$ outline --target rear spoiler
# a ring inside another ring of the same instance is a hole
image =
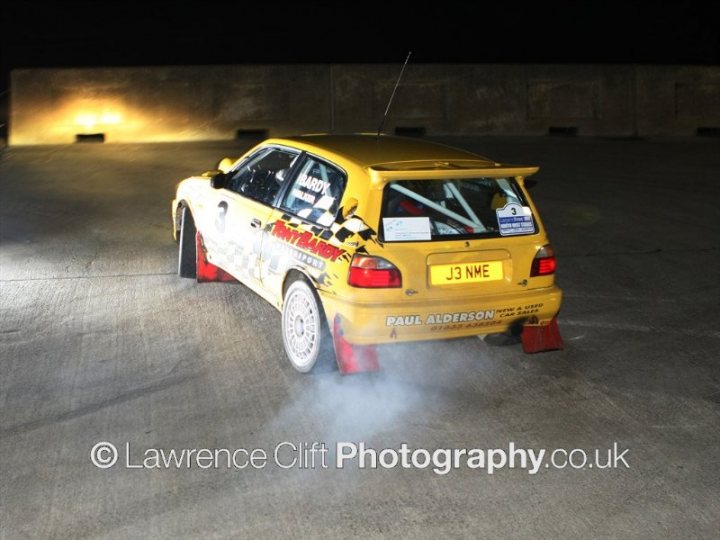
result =
[[[428,180],[457,178],[506,177],[525,178],[539,172],[539,166],[503,165],[498,163],[491,167],[471,168],[416,169],[410,170],[386,170],[369,167],[368,171],[373,187],[380,188],[390,181],[399,180]]]

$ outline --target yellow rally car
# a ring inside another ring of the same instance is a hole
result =
[[[538,213],[523,184],[539,168],[501,164],[469,152],[423,140],[371,135],[312,135],[264,141],[235,162],[226,158],[216,170],[180,181],[172,204],[173,232],[179,243],[179,275],[205,281],[239,280],[282,311],[282,333],[287,357],[300,373],[335,360],[342,372],[377,369],[376,344],[457,337],[503,332],[522,324],[542,329],[554,328],[563,293],[554,283],[555,258]]]

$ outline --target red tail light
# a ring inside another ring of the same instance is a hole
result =
[[[552,246],[548,245],[544,245],[537,253],[532,263],[530,277],[549,275],[554,273],[556,269],[556,260]]]
[[[377,257],[356,254],[353,258],[350,266],[348,282],[352,286],[362,288],[400,288],[402,285],[402,279],[400,271],[391,263],[384,259]]]

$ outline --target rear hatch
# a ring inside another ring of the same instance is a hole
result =
[[[402,291],[412,289],[414,298],[446,300],[465,297],[520,292],[534,287],[530,274],[534,257],[546,241],[540,222],[528,197],[520,185],[521,176],[534,173],[537,168],[528,168],[521,171],[516,169],[475,171],[459,170],[450,176],[447,171],[440,178],[436,171],[410,173],[406,170],[401,178],[383,176],[382,201],[378,232],[383,248],[375,253],[398,267],[402,276]],[[547,286],[547,280],[539,280],[537,286]]]

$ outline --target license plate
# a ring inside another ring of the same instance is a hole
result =
[[[432,285],[441,285],[465,283],[470,283],[501,280],[503,279],[503,265],[502,261],[490,261],[486,262],[481,262],[439,265],[432,265],[430,268],[430,280]]]

